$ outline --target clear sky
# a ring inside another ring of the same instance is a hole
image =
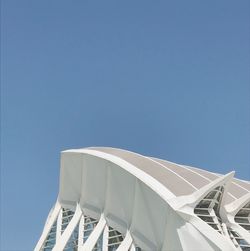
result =
[[[225,174],[234,169],[238,178],[250,180],[250,4],[248,0],[234,1],[228,0],[150,1],[146,0],[104,1],[77,0],[73,1],[54,0],[33,1],[21,0],[2,0],[1,19],[1,196],[1,251],[31,251],[40,236],[47,215],[57,198],[61,150],[91,146],[109,146],[123,148],[144,154],[198,167]]]

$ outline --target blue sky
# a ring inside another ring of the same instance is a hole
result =
[[[51,1],[3,0],[1,11],[1,48],[1,242],[1,251],[13,250],[32,250],[41,233],[45,219],[57,196],[58,190],[60,150],[90,146],[110,146],[122,148],[180,163],[192,165],[216,172],[225,173],[235,169],[237,178],[250,179],[250,32],[250,1],[215,0],[165,1],[130,0],[122,1]]]

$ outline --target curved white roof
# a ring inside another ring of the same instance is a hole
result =
[[[47,221],[42,235],[36,247],[35,251],[45,251],[49,244],[53,247],[52,251],[62,251],[68,244],[74,231],[78,231],[78,251],[88,251],[93,249],[99,238],[103,239],[103,250],[107,250],[112,233],[109,237],[109,231],[117,231],[118,235],[124,237],[117,251],[127,250],[134,251],[136,246],[144,250],[193,250],[198,246],[207,251],[222,250],[237,250],[246,248],[250,248],[250,182],[233,178],[234,172],[225,175],[209,172],[198,168],[178,164],[157,158],[149,157],[125,150],[107,147],[91,147],[87,148],[63,151],[61,157],[60,186],[58,200]],[[82,234],[88,220],[98,222],[89,237],[84,239]],[[67,214],[71,215],[70,221],[65,225]],[[64,233],[60,230],[65,228]]]
[[[222,174],[214,173],[201,169],[184,165],[174,163],[164,160],[145,156],[129,151],[121,149],[108,147],[91,147],[85,149],[93,150],[113,155],[122,159],[135,166],[156,179],[157,180],[176,196],[188,195],[210,183],[218,178],[222,176]],[[250,192],[250,182],[234,178],[229,188],[227,201],[230,202],[241,197]]]

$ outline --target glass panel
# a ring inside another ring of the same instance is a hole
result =
[[[249,219],[247,218],[242,217],[242,218],[235,217],[235,221],[238,223],[249,223]]]
[[[103,239],[103,232],[97,241],[97,244],[96,242],[95,246],[92,251],[102,251]]]
[[[209,224],[210,226],[216,230],[219,230],[218,226],[215,224]]]
[[[66,228],[73,217],[74,213],[74,211],[72,211],[69,209],[67,209],[63,208],[62,211],[62,220],[61,233],[63,233]]]
[[[210,192],[207,196],[206,195],[204,199],[213,199],[215,196],[217,192],[218,191],[214,191]]]
[[[216,199],[218,203],[220,202],[222,194],[220,192],[219,194],[218,192],[217,197]]]
[[[248,247],[249,248],[250,247],[249,243],[243,238],[241,237],[239,233],[234,230],[230,228],[228,228],[228,231],[231,239],[237,248],[237,245],[234,243],[236,242],[238,243],[241,248],[241,249],[246,251]]]
[[[235,216],[235,222],[239,223],[239,225],[245,229],[250,232],[250,202],[248,202],[243,208],[239,210],[239,211]]]
[[[202,220],[208,223],[214,223],[213,217],[205,216],[199,216]]]
[[[222,234],[220,225],[221,221],[219,213],[219,205],[222,195],[224,189],[222,186],[218,186],[213,190],[208,193],[197,205],[194,210],[194,212],[196,215],[210,226],[216,230],[220,233]]]
[[[212,200],[202,200],[197,206],[197,208],[209,208],[211,201]]]
[[[79,223],[74,230],[64,249],[64,251],[77,251],[78,247],[78,237],[79,227]]]
[[[198,214],[203,215],[210,215],[209,211],[206,209],[194,209],[194,213],[198,215]]]
[[[53,248],[55,244],[56,240],[56,233],[57,225],[57,221],[55,221],[51,229],[43,246],[42,250],[45,251],[51,251]]]
[[[117,249],[122,241],[123,241],[124,237],[121,233],[111,227],[109,227],[109,231],[108,244],[108,251],[113,251]]]
[[[92,232],[93,230],[96,226],[98,222],[99,221],[95,219],[87,216],[84,216],[84,229],[83,238],[83,242],[84,244]]]
[[[249,215],[249,211],[245,209],[241,209],[236,215],[237,218],[238,216],[241,217],[248,217]]]
[[[242,247],[240,248],[244,251],[250,251],[250,247]]]

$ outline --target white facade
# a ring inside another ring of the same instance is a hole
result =
[[[82,149],[63,151],[61,157],[60,188],[58,198],[48,217],[42,234],[35,248],[36,251],[52,251],[70,250],[78,251],[101,250],[105,251],[140,250],[180,250],[205,251],[220,250],[224,251],[237,250],[250,251],[250,182],[236,179],[234,177],[234,172],[224,175],[212,173],[196,168],[180,165],[163,160],[144,156],[124,150],[111,148],[96,147]]]

